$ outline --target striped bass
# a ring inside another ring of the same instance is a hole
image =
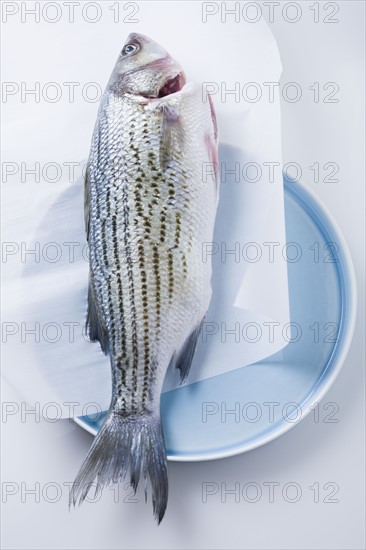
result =
[[[70,494],[70,506],[84,500],[92,482],[96,480],[100,488],[124,479],[129,471],[131,484],[136,492],[141,477],[146,485],[150,479],[154,515],[159,523],[164,516],[168,495],[167,461],[160,415],[160,396],[165,374],[171,362],[179,369],[182,382],[188,374],[201,326],[211,298],[211,264],[202,260],[202,243],[211,242],[218,199],[217,170],[205,170],[205,165],[217,166],[217,130],[212,100],[202,97],[201,86],[187,82],[181,68],[160,45],[143,35],[132,33],[128,38],[119,56],[101,101],[93,136],[85,183],[85,223],[90,256],[87,324],[90,340],[99,341],[103,351],[110,356],[112,375],[112,397],[109,411],[78,474]]]

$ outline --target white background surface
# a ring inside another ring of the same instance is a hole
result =
[[[339,24],[313,23],[309,3],[302,2],[303,17],[297,24],[289,24],[280,15],[270,27],[277,40],[283,64],[282,83],[297,81],[305,91],[314,82],[337,82],[340,88],[338,104],[313,103],[311,92],[304,93],[304,101],[292,104],[284,101],[282,107],[282,125],[284,162],[295,161],[303,167],[302,181],[314,190],[336,219],[349,245],[356,271],[360,304],[355,334],[351,349],[341,373],[319,408],[320,421],[315,423],[313,414],[278,440],[244,455],[209,463],[169,464],[170,497],[166,517],[158,529],[153,522],[150,505],[145,506],[140,494],[138,503],[114,503],[112,492],[96,503],[86,504],[75,512],[68,514],[66,481],[72,481],[82,458],[90,446],[92,437],[67,421],[55,423],[34,422],[30,416],[23,422],[18,414],[2,423],[2,482],[26,483],[26,487],[56,483],[64,489],[58,503],[46,502],[42,495],[39,503],[30,495],[22,500],[19,492],[2,505],[2,547],[8,549],[54,548],[58,549],[157,548],[364,549],[364,322],[363,245],[364,231],[363,114],[364,75],[363,70],[364,2],[340,2]],[[236,502],[232,494],[223,503],[219,493],[202,502],[202,486],[206,482],[225,484],[229,489],[236,483],[259,483],[263,495],[256,503]],[[308,167],[317,161],[321,164],[332,161],[340,164],[339,183],[314,183]],[[91,128],[78,129],[76,118],[69,144],[69,159],[79,159],[90,138]],[[41,161],[43,141],[57,145],[57,134],[48,135],[36,129],[34,135],[22,135],[22,127],[16,127],[11,137],[15,152],[18,140],[34,140]],[[285,502],[281,490],[290,481],[301,487],[301,497],[297,503]],[[328,481],[339,485],[338,503],[324,503],[324,486]],[[325,407],[331,401],[339,406],[338,423],[324,423]],[[19,398],[11,387],[4,386],[2,400],[19,402]],[[268,491],[263,483],[278,483],[273,502],[269,502]],[[58,28],[49,26],[44,37],[44,51]],[[320,486],[320,502],[316,503],[310,487],[317,482]],[[75,32],[75,47],[86,48],[85,41],[79,41]],[[189,28],[176,30],[186,34],[189,48]],[[52,128],[46,120],[39,123],[43,129]],[[32,66],[24,79],[32,81]],[[80,143],[77,155],[73,149],[75,141]],[[19,48],[19,55],[28,48],[26,43]],[[98,40],[106,40],[102,33],[97,31]],[[6,61],[6,43],[3,55]],[[111,68],[106,66],[106,76]]]

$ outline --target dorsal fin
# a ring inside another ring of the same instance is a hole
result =
[[[86,323],[86,327],[89,337],[91,341],[99,341],[103,352],[108,355],[109,349],[109,344],[108,335],[104,324],[99,313],[99,308],[98,308],[93,289],[92,277],[91,274],[89,278],[88,297],[88,306]]]
[[[87,242],[89,239],[90,216],[89,196],[88,179],[88,166],[87,164],[84,180],[84,215],[85,227]]]

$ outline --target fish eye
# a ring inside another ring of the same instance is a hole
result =
[[[122,55],[132,55],[136,53],[139,49],[139,45],[135,43],[130,43],[126,45],[125,45],[123,49],[122,50]]]

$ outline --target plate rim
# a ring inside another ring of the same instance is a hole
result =
[[[333,353],[327,363],[333,362],[333,366],[325,382],[319,384],[317,388],[311,393],[311,399],[308,397],[301,409],[302,414],[298,422],[284,423],[266,435],[251,442],[237,445],[233,448],[212,452],[196,454],[188,453],[183,455],[167,453],[167,460],[174,462],[199,462],[215,460],[235,456],[253,450],[266,444],[281,436],[298,424],[311,412],[313,404],[321,401],[334,383],[342,368],[350,347],[353,337],[357,311],[357,290],[355,272],[350,251],[343,235],[337,223],[327,207],[323,204],[318,196],[310,189],[303,184],[291,178],[284,174],[284,191],[299,198],[310,206],[312,211],[315,215],[315,221],[325,220],[321,228],[330,228],[330,232],[336,237],[342,256],[342,262],[338,263],[338,273],[345,275],[341,279],[341,290],[344,285],[344,279],[348,284],[346,290],[346,307],[344,307],[344,295],[342,295],[342,305],[341,320],[346,322],[344,326],[344,333],[341,340],[337,342],[334,348],[338,351],[337,357],[332,359]],[[80,417],[73,417],[74,422],[88,432],[95,436],[98,431]]]

